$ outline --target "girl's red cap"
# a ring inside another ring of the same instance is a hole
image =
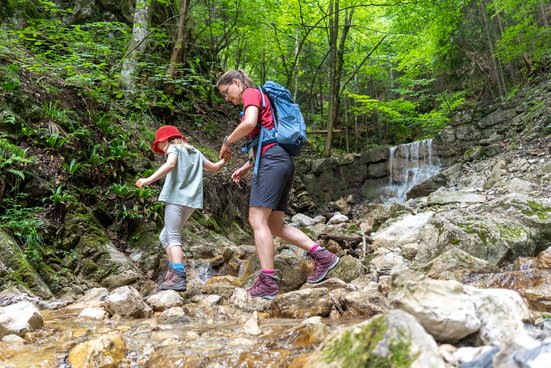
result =
[[[152,150],[157,153],[166,153],[157,147],[159,143],[175,137],[181,138],[185,141],[187,141],[187,138],[183,136],[175,126],[162,126],[156,131],[155,140],[152,145]]]

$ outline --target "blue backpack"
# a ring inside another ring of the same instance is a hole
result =
[[[274,125],[275,129],[267,129],[259,123],[262,132],[251,141],[247,143],[243,150],[246,154],[251,149],[256,146],[258,147],[256,157],[257,157],[254,169],[254,176],[257,175],[260,156],[262,146],[271,143],[276,142],[289,153],[290,156],[298,156],[307,141],[305,121],[301,113],[299,105],[294,102],[288,89],[273,81],[267,81],[263,87],[258,87],[262,98],[262,107],[266,107],[265,97],[267,96],[271,102]]]

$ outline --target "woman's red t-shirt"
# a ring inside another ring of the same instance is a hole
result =
[[[274,128],[274,125],[270,101],[268,97],[264,94],[265,106],[263,109],[262,106],[262,97],[260,91],[256,88],[248,88],[244,90],[242,96],[243,108],[244,112],[248,106],[255,106],[259,108],[259,122],[263,125],[265,129],[270,129]],[[247,136],[249,140],[256,136],[260,133],[260,127],[256,126]],[[262,147],[261,154],[263,154],[270,148],[278,143],[274,143],[268,144]],[[243,114],[242,120],[243,122],[244,116]],[[254,151],[256,155],[256,148]]]

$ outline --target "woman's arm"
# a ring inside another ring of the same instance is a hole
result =
[[[224,141],[220,151],[219,158],[222,158],[227,151],[231,151],[231,145],[236,142],[245,137],[256,127],[258,120],[259,111],[259,107],[253,105],[249,105],[245,110],[245,114],[243,119],[240,124],[236,127],[232,133],[226,137]]]
[[[244,165],[240,168],[235,171],[232,175],[232,181],[233,181],[237,183],[244,177],[253,166],[251,162],[250,161],[246,161]]]
[[[167,159],[167,161],[158,169],[152,175],[147,178],[141,178],[136,182],[136,186],[140,188],[149,185],[154,182],[164,177],[173,170],[177,163],[178,158],[175,153],[169,153]]]

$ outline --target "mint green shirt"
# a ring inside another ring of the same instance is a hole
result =
[[[167,155],[177,154],[177,163],[173,170],[166,176],[164,184],[160,194],[158,200],[167,203],[187,206],[192,208],[203,209],[203,177],[204,157],[202,153],[196,149],[191,147],[187,149],[181,144],[171,144],[167,150]]]

